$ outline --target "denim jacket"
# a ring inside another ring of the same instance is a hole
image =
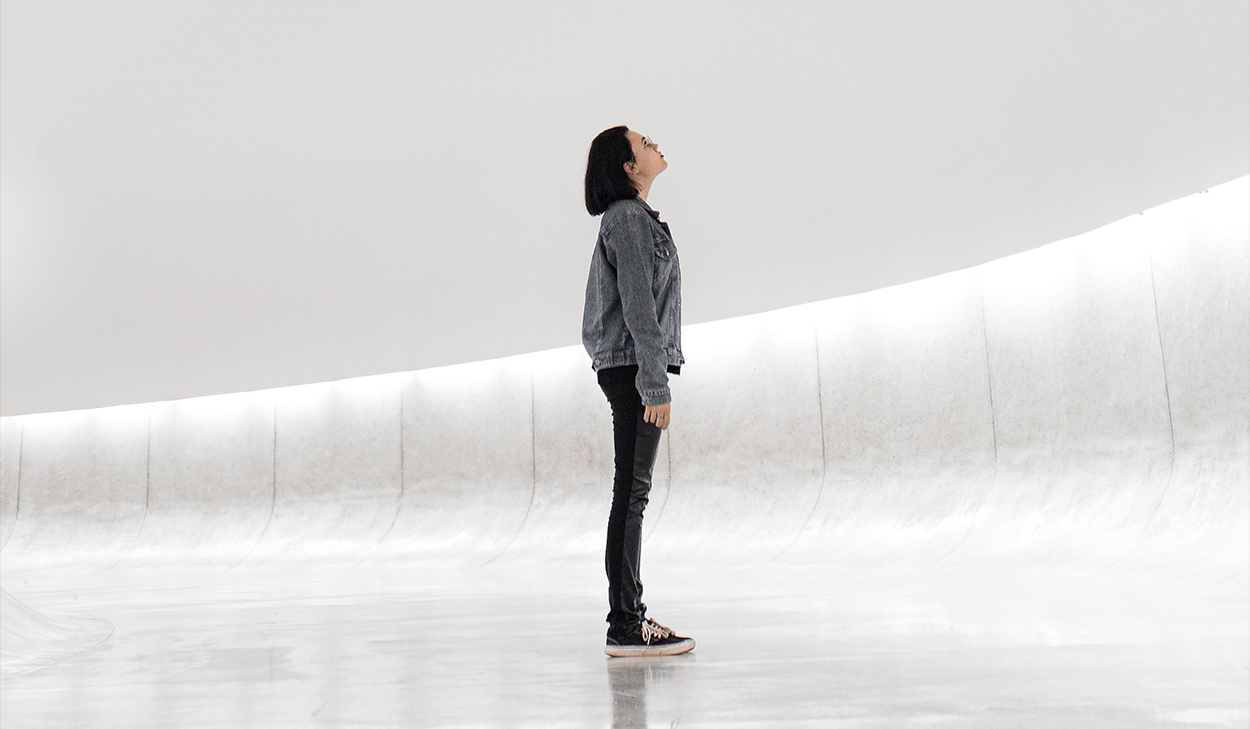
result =
[[[583,345],[591,358],[593,370],[635,364],[639,365],[635,383],[644,406],[662,405],[671,401],[667,372],[677,372],[685,361],[681,351],[681,303],[679,258],[667,224],[639,197],[615,201],[603,215],[588,277],[582,326]]]

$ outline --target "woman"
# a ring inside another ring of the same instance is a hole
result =
[[[601,132],[590,146],[585,181],[585,204],[591,216],[603,215],[587,283],[582,332],[583,342],[613,414],[615,473],[604,561],[610,590],[606,654],[613,656],[672,655],[692,650],[694,642],[647,618],[639,575],[642,520],[651,485],[651,475],[662,430],[669,426],[671,400],[667,372],[678,374],[684,360],[680,347],[680,274],[678,256],[667,224],[645,203],[653,181],[668,165],[663,155],[650,139],[621,125]]]

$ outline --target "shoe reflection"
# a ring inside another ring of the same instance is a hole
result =
[[[670,680],[679,674],[696,657],[692,652],[674,656],[638,657],[614,657],[606,660],[613,704],[613,729],[647,729],[647,699],[649,690],[654,686]],[[669,724],[664,721],[660,726]]]

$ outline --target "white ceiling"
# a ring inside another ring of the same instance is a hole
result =
[[[1081,232],[1250,172],[1250,3],[1103,2],[609,3],[569,2],[5,2],[0,6],[0,409],[6,415],[185,397],[428,367],[580,343],[582,296],[597,225],[582,206],[581,182],[588,143],[601,129],[623,122],[656,140],[670,163],[648,198],[671,227],[682,258],[684,323],[691,324],[868,290],[962,268]]]

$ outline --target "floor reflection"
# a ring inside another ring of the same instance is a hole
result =
[[[49,616],[106,620],[117,628],[105,642],[23,676],[0,678],[0,727],[89,727],[96,729],[369,727],[376,729],[559,727],[764,727],[780,729],[844,726],[872,729],[930,726],[988,729],[1016,726],[1138,728],[1204,724],[1250,728],[1246,601],[1250,591],[1243,582],[1218,592],[1147,578],[1079,584],[1023,574],[888,571],[866,574],[773,565],[766,570],[653,572],[648,589],[682,597],[663,611],[700,640],[695,652],[675,657],[609,658],[603,654],[601,578],[587,568],[584,582],[574,582],[567,565],[497,565],[468,570],[377,569],[310,563],[269,568],[69,571],[43,567],[17,571],[4,563],[3,586],[32,609]],[[23,624],[0,609],[0,665],[22,646],[12,634]],[[38,624],[23,634],[32,642],[50,640]]]
[[[692,652],[676,656],[638,657],[619,657],[606,659],[613,706],[613,729],[646,729],[648,725],[648,714],[647,699],[651,688],[670,681],[697,658]]]

